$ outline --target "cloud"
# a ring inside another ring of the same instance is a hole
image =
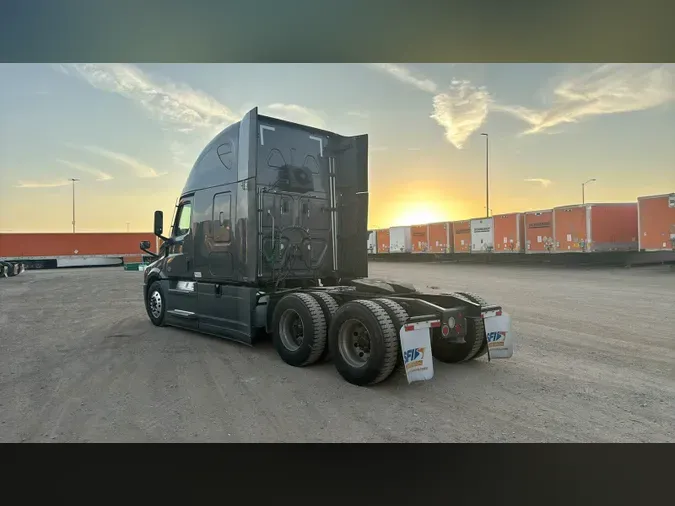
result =
[[[540,178],[528,178],[523,181],[528,182],[538,183],[545,188],[551,185],[552,181],[548,179]]]
[[[436,93],[438,86],[435,82],[423,76],[415,75],[407,68],[399,64],[385,63],[374,63],[370,66],[388,74],[394,78],[402,82],[413,86],[423,91],[430,93]]]
[[[100,170],[83,164],[72,162],[66,160],[56,159],[60,163],[66,165],[74,169],[91,174],[97,177],[97,181],[104,181],[111,180],[114,178],[109,174]]]
[[[517,106],[493,104],[493,110],[511,114],[531,125],[523,134],[550,133],[553,127],[569,123],[576,123],[588,117],[644,110],[662,105],[675,99],[675,64],[620,64],[603,64],[589,72],[563,81],[554,88],[551,108],[538,110]]]
[[[95,154],[109,159],[127,166],[134,170],[137,176],[141,178],[155,178],[166,174],[166,172],[159,172],[152,167],[128,155],[115,152],[94,146],[77,146],[69,145],[69,146],[88,151]]]
[[[152,78],[134,65],[126,64],[70,64],[66,66],[54,67],[61,71],[83,79],[95,88],[122,96],[134,102],[146,110],[154,117],[175,126],[176,130],[183,133],[191,132],[197,129],[206,129],[214,133],[240,119],[230,109],[208,94],[183,84],[177,84],[167,81],[161,82]]]
[[[59,180],[61,181],[49,182],[22,181],[18,181],[18,185],[14,186],[17,188],[50,188],[66,186],[70,184],[70,181],[66,180]]]
[[[434,111],[431,117],[441,126],[445,129],[445,136],[447,140],[460,150],[466,141],[485,121],[492,98],[484,87],[476,87],[468,81],[453,80],[447,91],[436,95],[433,99],[433,107]]]
[[[347,115],[364,119],[368,119],[370,116],[367,112],[357,111],[349,111],[348,110]]]
[[[272,110],[275,116],[285,120],[310,126],[323,129],[325,128],[325,122],[318,112],[300,105],[294,104],[273,103],[267,106],[267,109]]]

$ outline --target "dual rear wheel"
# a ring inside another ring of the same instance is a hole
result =
[[[330,355],[337,370],[346,381],[359,386],[373,385],[386,380],[403,361],[400,348],[399,331],[408,319],[408,314],[403,306],[392,300],[384,298],[351,301],[340,306],[330,294],[323,292],[289,294],[276,304],[272,322],[273,327],[272,338],[277,352],[285,362],[296,367],[307,366],[324,359]],[[460,362],[474,359],[483,354],[486,346],[483,321],[470,319],[465,344],[448,343],[438,334],[432,333],[432,352],[435,358],[444,362]]]

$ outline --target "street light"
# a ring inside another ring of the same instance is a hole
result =
[[[592,182],[594,182],[597,180],[594,178],[586,181],[581,185],[582,187],[582,205],[585,205],[585,185]]]
[[[129,228],[130,222],[126,222],[126,229],[127,233],[129,232]]]
[[[486,151],[485,155],[486,171],[486,207],[487,217],[489,218],[490,214],[489,199],[489,137],[487,133],[481,133],[480,136],[485,136],[486,142]]]
[[[72,230],[74,234],[75,232],[75,182],[79,181],[80,180],[75,178],[71,178],[68,180],[72,182]]]

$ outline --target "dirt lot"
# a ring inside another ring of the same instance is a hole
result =
[[[470,290],[504,306],[513,316],[518,339],[515,357],[487,364],[486,358],[464,365],[437,364],[433,381],[408,385],[402,375],[374,388],[358,388],[345,383],[329,363],[298,370],[283,364],[267,342],[256,349],[176,329],[152,327],[144,311],[140,290],[141,274],[113,268],[81,270],[29,271],[16,278],[0,279],[0,442],[134,442],[193,441],[254,442],[258,441],[407,442],[499,441],[514,442],[675,442],[675,273],[659,268],[624,270],[583,270],[488,266],[373,263],[370,276],[412,281],[419,289]]]

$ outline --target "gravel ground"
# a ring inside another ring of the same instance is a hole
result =
[[[433,381],[408,385],[401,374],[374,388],[358,388],[343,381],[330,363],[300,369],[284,365],[268,342],[254,348],[177,329],[153,327],[145,314],[140,291],[141,274],[113,268],[78,270],[28,271],[16,278],[0,279],[0,442],[431,442],[675,442],[675,273],[662,268],[583,270],[576,269],[422,264],[393,264],[371,263],[371,276],[411,281],[420,289],[469,290],[501,304],[512,314],[518,342],[514,358],[488,363],[485,358],[463,365],[437,364]]]

